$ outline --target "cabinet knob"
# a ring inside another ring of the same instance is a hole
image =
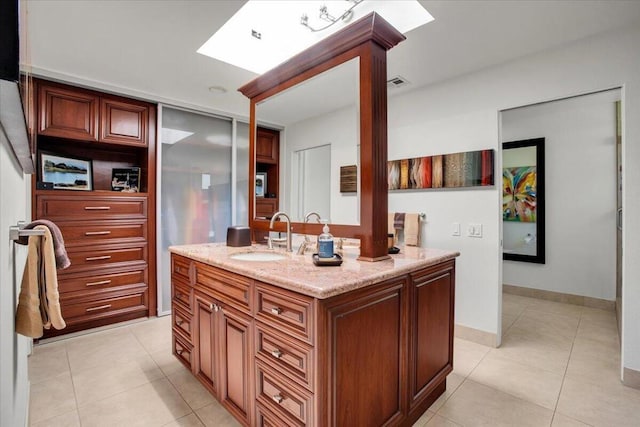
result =
[[[284,399],[281,395],[275,395],[271,397],[276,403],[280,404]]]
[[[275,315],[280,315],[282,313],[282,309],[278,307],[275,307],[271,308],[271,313]]]
[[[181,326],[184,322],[183,320],[179,319],[176,320],[176,325]]]
[[[279,349],[275,349],[271,351],[272,356],[278,359],[280,359],[283,353]]]
[[[176,354],[178,355],[182,355],[182,354],[184,350],[176,350]]]
[[[213,312],[218,312],[220,310],[220,306],[218,304],[214,303],[210,303],[209,306],[210,310],[215,311]]]

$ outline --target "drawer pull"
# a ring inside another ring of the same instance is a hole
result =
[[[280,359],[282,357],[283,353],[279,349],[275,349],[271,351],[272,356],[278,359]]]
[[[178,292],[176,292],[175,297],[177,299],[181,299],[183,295],[182,293]]]
[[[275,307],[271,308],[271,313],[275,315],[280,315],[282,313],[282,309],[278,307]]]
[[[85,260],[88,261],[106,260],[110,259],[111,257],[111,255],[104,255],[104,256],[86,257]]]
[[[85,236],[92,236],[103,235],[107,235],[111,234],[111,231],[87,231],[89,232],[85,232]]]
[[[112,208],[109,206],[86,206],[85,205],[84,210],[109,210]]]
[[[179,355],[183,355],[181,354],[185,351],[181,349],[180,350],[176,350],[176,354]]]
[[[176,325],[179,326],[181,326],[184,322],[185,321],[181,319],[177,319],[176,321]]]
[[[280,404],[284,399],[281,395],[275,395],[271,397],[276,403]]]
[[[90,312],[100,310],[111,308],[112,305],[110,304],[106,304],[101,306],[88,308],[87,307],[86,312]]]
[[[105,280],[101,281],[85,283],[87,287],[92,286],[103,285],[112,283],[111,282],[111,280]]]

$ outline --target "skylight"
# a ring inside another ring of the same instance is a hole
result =
[[[327,1],[317,0],[288,1],[250,0],[207,41],[199,48],[197,52],[250,71],[261,74],[269,70],[349,24],[375,11],[403,34],[434,19],[417,0],[331,0]],[[330,24],[334,19],[336,24]]]

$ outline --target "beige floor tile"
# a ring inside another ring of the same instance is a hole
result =
[[[577,332],[579,322],[579,318],[553,313],[534,310],[527,308],[513,324],[512,328],[519,328],[534,332],[551,336],[558,336],[570,339],[574,339]]]
[[[493,351],[502,356],[527,365],[563,375],[565,373],[571,352],[571,341],[558,342],[545,335],[533,333],[519,329],[514,329],[504,339],[501,346]]]
[[[527,309],[556,314],[574,318],[574,319],[579,320],[583,311],[583,306],[539,299],[533,299],[530,305],[527,306]]]
[[[35,346],[32,354],[28,359],[29,379],[32,385],[69,371],[69,364],[67,354],[66,345],[59,343],[53,343]]]
[[[504,314],[503,312],[502,319],[502,335],[504,336],[511,326],[512,326],[519,316],[520,315],[512,315]]]
[[[136,359],[148,354],[131,332],[126,328],[119,328],[72,339],[67,345],[67,353],[71,372],[75,372],[93,367],[110,363],[113,364],[118,364]]]
[[[453,372],[464,377],[468,376],[471,371],[475,368],[482,359],[492,348],[468,341],[456,338],[454,338],[454,364],[453,362],[454,371]]]
[[[196,414],[206,427],[237,427],[241,425],[217,402],[197,410]]]
[[[427,422],[435,415],[435,412],[431,411],[432,410],[428,410],[411,426],[414,427],[424,427]]]
[[[214,402],[214,398],[204,386],[193,376],[191,372],[185,369],[183,370],[178,370],[167,376],[169,380],[178,391],[193,410],[197,410]]]
[[[536,299],[519,295],[511,294],[507,293],[503,293],[503,303],[505,302],[516,303],[520,305],[528,306],[532,303],[537,301]]]
[[[553,410],[556,404],[562,383],[563,375],[526,365],[501,356],[496,351],[492,351],[483,359],[475,370],[470,374],[469,379],[476,382],[512,395],[519,398]]]
[[[584,338],[599,341],[606,345],[612,345],[618,348],[620,347],[620,343],[617,324],[609,325],[598,323],[593,323],[581,321],[577,333],[576,338]]]
[[[444,417],[437,414],[436,414],[427,422],[425,427],[460,427],[460,424],[458,424]]]
[[[531,427],[548,427],[551,422],[553,411],[523,400],[489,387],[482,385],[470,380],[466,380],[438,412],[436,413],[463,426],[468,427],[480,426]]]
[[[77,398],[77,404],[81,406],[91,402],[97,401],[122,392],[129,390],[161,378],[165,376],[150,356],[142,356],[134,360],[115,364],[111,363],[100,365],[73,373],[72,376]]]
[[[163,426],[164,427],[205,427],[195,413],[193,413],[179,419],[173,421]]]
[[[581,317],[581,321],[592,323],[596,323],[608,325],[617,325],[616,315],[615,311],[605,310],[587,307],[584,307]]]
[[[566,372],[567,377],[590,383],[596,385],[605,384],[616,385],[620,384],[620,354],[617,345],[608,345],[604,344],[599,341],[582,338],[576,338],[574,345]]]
[[[103,426],[107,427],[116,426],[125,426],[129,427],[140,426],[160,426],[185,416],[192,412],[190,408],[167,379],[161,379],[96,402],[78,407],[82,427]]]
[[[164,350],[171,350],[171,339],[172,335],[171,322],[171,316],[163,316],[155,318],[129,326],[129,328],[148,353],[153,353]]]
[[[502,314],[512,316],[519,316],[525,310],[528,305],[529,304],[511,300],[503,299],[502,306]]]
[[[166,349],[151,354],[151,356],[163,373],[167,376],[174,372],[188,369],[171,353],[171,350],[166,350]]]
[[[70,373],[67,372],[32,385],[30,391],[29,416],[30,422],[34,423],[45,420],[76,410],[76,403],[74,391]]]
[[[590,427],[590,425],[574,419],[566,416],[557,412],[555,412],[551,427]]]
[[[436,412],[454,393],[464,381],[466,378],[453,372],[447,376],[446,389],[444,393],[436,399],[433,403],[429,408],[429,410]]]
[[[633,389],[619,384],[614,386],[592,384],[567,377],[564,382],[557,408],[557,412],[588,424],[596,426],[638,427],[640,418],[640,390]]]
[[[30,427],[80,427],[80,423],[78,414],[77,410],[73,410],[73,411],[60,415],[38,422],[30,422]]]

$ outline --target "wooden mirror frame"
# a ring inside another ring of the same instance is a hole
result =
[[[503,259],[506,260],[545,264],[545,161],[544,138],[537,138],[533,139],[507,142],[502,143],[502,150],[514,149],[526,147],[535,147],[536,153],[536,255],[531,255],[503,252]]]
[[[360,225],[330,224],[332,235],[360,239],[360,260],[375,261],[388,258],[387,234],[388,203],[387,168],[387,89],[386,52],[406,38],[380,16],[374,12],[337,32],[241,87],[239,91],[250,99],[249,196],[249,224],[252,230],[269,231],[269,220],[255,219],[255,140],[257,128],[256,105],[266,99],[351,59],[359,57],[360,61],[359,77],[360,81],[360,164],[361,170]],[[321,234],[322,225],[318,224],[292,222],[290,231],[301,234]],[[284,222],[275,222],[273,231],[286,231]]]

